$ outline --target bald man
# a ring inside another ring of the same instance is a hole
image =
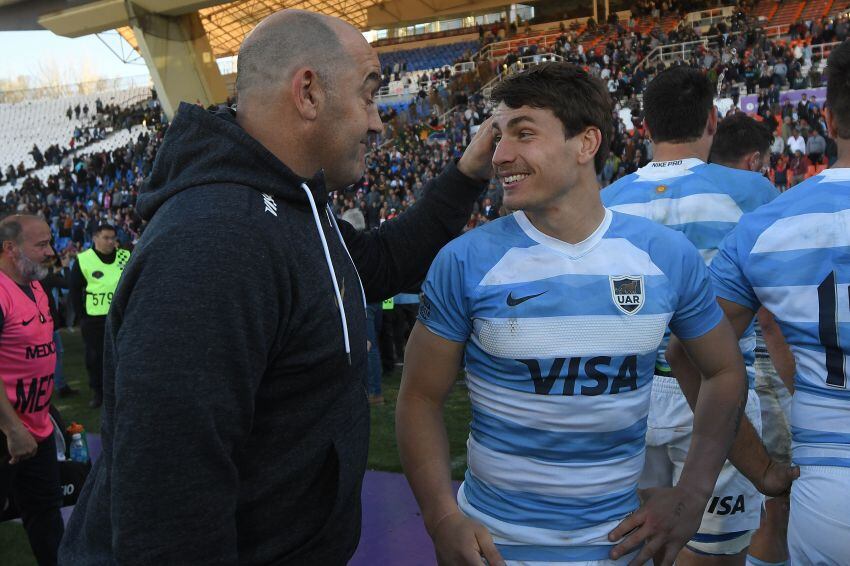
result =
[[[13,500],[19,511],[35,558],[40,566],[56,564],[58,546],[64,529],[60,511],[62,496],[52,421],[49,414],[56,358],[53,336],[53,324],[47,294],[39,281],[48,275],[48,266],[54,256],[49,228],[44,221],[34,216],[14,215],[0,221],[0,382],[4,389],[0,397],[0,509],[4,509],[8,499]]]
[[[246,39],[239,54],[238,107],[210,113],[183,103],[165,137],[149,181],[138,198],[138,211],[150,222],[123,274],[108,315],[105,344],[103,406],[103,454],[94,467],[72,517],[59,554],[62,564],[345,564],[356,550],[360,532],[360,492],[369,442],[369,412],[365,387],[367,361],[366,304],[388,298],[421,281],[438,249],[462,231],[476,199],[491,176],[492,134],[488,123],[461,158],[434,180],[411,211],[371,232],[357,232],[349,223],[335,219],[327,204],[329,191],[343,190],[363,176],[368,139],[383,129],[374,98],[381,81],[378,57],[356,29],[338,20],[306,12],[286,11],[269,16]]]

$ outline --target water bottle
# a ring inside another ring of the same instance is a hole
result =
[[[89,461],[88,449],[83,440],[81,433],[73,433],[70,451],[71,460],[73,461],[85,463]]]

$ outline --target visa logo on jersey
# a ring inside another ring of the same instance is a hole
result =
[[[589,396],[618,393],[637,390],[637,355],[625,356],[617,371],[617,376],[610,377],[602,370],[609,368],[612,361],[612,357],[600,356],[584,359],[579,357],[571,358],[555,358],[546,377],[542,375],[539,359],[518,359],[517,361],[527,366],[536,394],[542,395],[557,394],[568,396],[580,395]],[[563,378],[563,387],[560,393],[556,392],[552,393],[555,383],[559,378]],[[578,380],[582,366],[587,379]],[[566,365],[567,371],[562,376],[562,370]]]
[[[725,515],[733,515],[739,512],[745,512],[745,500],[743,495],[729,496],[721,497],[717,496],[713,497],[708,509],[708,513],[724,516]],[[732,502],[733,498],[735,500],[733,505]]]

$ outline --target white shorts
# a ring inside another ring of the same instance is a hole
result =
[[[674,486],[679,480],[692,437],[693,413],[675,378],[656,376],[653,381],[648,422],[646,461],[639,483],[640,488]],[[723,555],[736,554],[748,546],[753,533],[759,527],[763,495],[727,460],[721,471],[713,493],[708,502],[699,530],[688,546],[699,553]],[[758,396],[750,389],[745,414],[761,435],[761,420]]]
[[[789,566],[845,566],[850,564],[850,468],[827,466],[800,466],[801,475],[792,485],[790,503],[790,514],[788,530]]]

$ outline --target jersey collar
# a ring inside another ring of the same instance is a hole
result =
[[[590,251],[599,243],[610,226],[612,219],[612,214],[611,210],[606,208],[604,218],[597,228],[584,240],[575,244],[568,243],[548,235],[535,228],[523,211],[516,211],[513,215],[516,221],[525,234],[534,241],[554,249],[565,254],[571,258],[577,258],[586,254]]]
[[[654,161],[639,169],[636,173],[641,178],[657,179],[675,177],[689,174],[691,169],[705,164],[700,158],[688,158],[687,159],[664,161]]]

